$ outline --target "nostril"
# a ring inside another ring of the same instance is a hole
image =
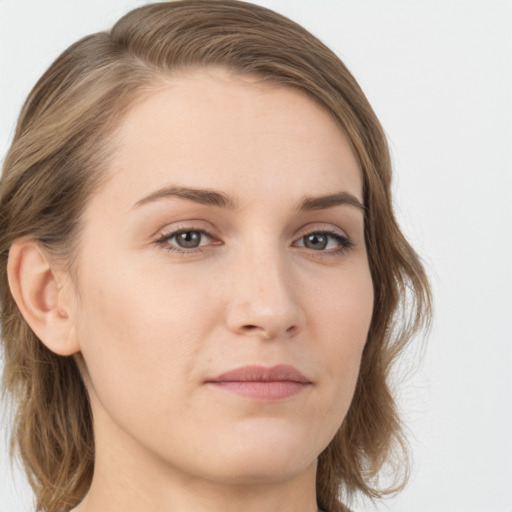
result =
[[[266,328],[262,326],[250,324],[245,324],[242,328],[241,332],[248,334],[261,335],[265,339],[271,339],[278,335],[278,331],[274,331]],[[285,330],[286,336],[294,336],[298,332],[298,328],[296,325],[292,325]]]
[[[243,332],[247,335],[256,335],[268,340],[272,338],[273,338],[273,334],[267,331],[264,327],[256,325],[250,324],[248,324],[243,326],[242,331]]]

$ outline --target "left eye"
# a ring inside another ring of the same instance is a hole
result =
[[[336,233],[326,232],[313,232],[315,233],[310,233],[304,236],[298,241],[296,245],[318,251],[322,251],[332,249],[346,249],[350,248],[352,244],[350,240],[346,237]]]

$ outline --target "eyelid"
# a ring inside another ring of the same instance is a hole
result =
[[[329,223],[329,224],[314,222],[302,227],[298,232],[301,233],[298,237],[302,237],[312,233],[321,233],[334,234],[348,239],[350,238],[345,231],[340,228]]]
[[[351,237],[347,234],[346,230],[342,229],[339,227],[330,223],[313,222],[304,226],[298,230],[299,235],[298,239],[313,233],[323,233],[336,236],[352,241]]]

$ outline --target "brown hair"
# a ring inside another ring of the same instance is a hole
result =
[[[347,135],[363,173],[366,242],[375,295],[373,315],[353,401],[340,430],[319,458],[317,481],[318,506],[332,512],[348,510],[342,502],[359,492],[375,499],[400,487],[379,488],[378,476],[385,464],[396,462],[395,470],[405,467],[405,446],[396,406],[390,391],[390,370],[395,359],[415,333],[430,319],[430,290],[420,260],[400,232],[392,210],[390,158],[384,132],[356,81],[336,55],[299,25],[267,9],[235,0],[189,0],[146,5],[127,14],[108,32],[92,34],[69,47],[38,81],[23,107],[10,150],[5,159],[0,190],[0,285],[2,339],[5,359],[3,387],[16,412],[10,450],[19,452],[40,511],[55,512],[75,506],[83,497],[91,483],[94,464],[94,443],[91,413],[87,393],[74,358],[55,355],[40,342],[24,320],[9,291],[6,270],[10,245],[20,237],[32,237],[49,251],[70,263],[84,205],[99,183],[113,151],[109,138],[128,109],[137,98],[177,71],[192,67],[220,66],[238,74],[248,74],[299,89],[324,106]]]

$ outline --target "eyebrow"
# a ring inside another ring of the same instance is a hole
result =
[[[168,198],[180,198],[208,206],[213,206],[230,210],[240,210],[238,201],[224,193],[214,190],[175,186],[167,186],[152,193],[137,202],[135,208],[145,204]],[[337,193],[320,196],[307,196],[302,199],[297,207],[297,211],[310,211],[326,209],[341,205],[347,205],[355,207],[364,212],[366,208],[357,197],[350,193],[342,191]]]
[[[192,201],[203,205],[212,206],[233,210],[239,209],[237,202],[229,196],[221,192],[209,189],[202,189],[174,186],[169,186],[158,190],[138,201],[135,205],[136,207],[166,198],[171,198],[175,197]]]
[[[308,211],[325,209],[341,205],[347,205],[355,207],[365,212],[366,208],[358,198],[352,194],[344,191],[336,193],[322,196],[308,196],[303,199],[296,210],[303,211]]]

